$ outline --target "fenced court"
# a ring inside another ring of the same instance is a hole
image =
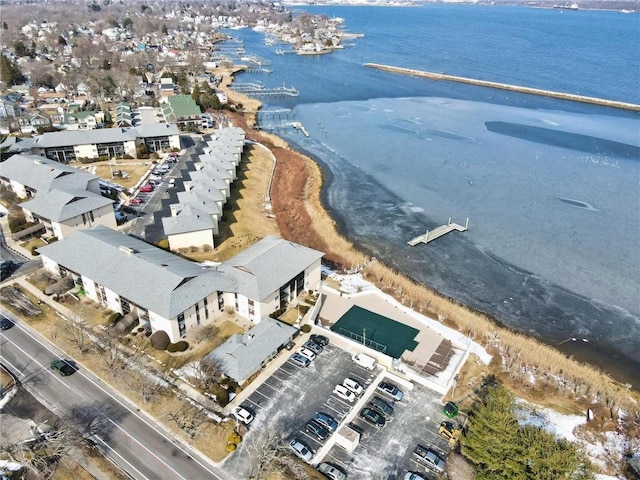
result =
[[[415,340],[419,330],[355,305],[350,308],[338,321],[331,326],[332,331],[355,340],[362,344],[395,358],[400,358],[405,350],[413,351],[419,343]]]

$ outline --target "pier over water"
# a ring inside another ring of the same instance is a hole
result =
[[[365,63],[366,67],[402,74],[426,78],[434,80],[443,80],[469,84],[518,92],[562,99],[605,106],[634,111],[640,111],[640,105],[636,104],[616,101],[593,97],[534,88],[495,82],[431,72],[373,63]]]

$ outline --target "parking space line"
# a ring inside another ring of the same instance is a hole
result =
[[[270,400],[270,397],[261,392],[258,389],[253,392],[256,393]]]

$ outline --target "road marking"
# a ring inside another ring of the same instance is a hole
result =
[[[14,370],[12,371],[16,371],[18,376],[20,376],[24,377],[25,375],[22,371],[10,362],[5,358],[3,358],[3,363],[7,364]]]
[[[152,430],[172,444],[206,471],[213,475],[213,478],[219,479],[220,477],[193,455],[183,448],[180,438],[172,434],[171,437],[164,432],[137,412],[135,404],[129,405],[119,398],[119,393],[114,390],[115,394],[111,393],[81,370],[75,373],[80,375],[104,393],[110,398],[114,400],[129,412],[145,424]],[[57,354],[51,344],[45,343],[37,336],[36,336],[29,330],[23,327],[23,331],[39,344],[52,353]],[[58,378],[54,376],[59,381],[68,388],[71,388]],[[130,402],[125,396],[126,402]],[[173,441],[175,438],[179,442]],[[193,453],[199,453],[197,451]]]
[[[163,460],[150,450],[138,440],[121,427],[117,423],[110,419],[107,420],[122,432],[146,451],[158,461],[175,474],[178,478],[185,478],[173,468],[165,462]],[[192,457],[189,454],[188,457]]]
[[[121,460],[127,464],[130,468],[136,471],[142,479],[147,479],[147,477],[145,476],[135,467],[123,457],[115,450],[108,444],[98,436],[93,434],[92,438],[96,439],[98,441],[104,446],[107,448],[116,456]],[[118,464],[118,462],[114,463]]]
[[[48,367],[46,367],[39,362],[30,354],[23,349],[10,339],[7,338],[7,340],[25,355],[29,358],[43,370],[49,374],[57,381],[68,389],[72,388],[65,382],[57,375]]]

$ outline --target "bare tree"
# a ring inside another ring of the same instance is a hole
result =
[[[112,375],[116,377],[126,371],[127,361],[121,349],[120,343],[111,337],[106,337],[97,348],[100,357],[104,364],[109,370]]]
[[[209,358],[205,357],[194,363],[194,369],[195,379],[197,382],[200,389],[204,391],[208,391],[216,384],[220,382],[222,376],[222,372],[220,368],[220,363]]]
[[[203,411],[192,405],[189,406],[168,414],[168,417],[176,423],[179,428],[189,435],[192,440],[195,437],[200,426],[205,422],[207,418]]]
[[[219,329],[216,325],[212,324],[204,325],[199,326],[194,329],[192,334],[194,339],[197,343],[201,343],[203,341],[213,337],[217,335],[219,331]]]
[[[170,385],[165,374],[158,374],[150,369],[140,370],[134,371],[130,369],[129,384],[132,386],[133,390],[137,392],[145,403],[149,402],[164,391]]]
[[[76,321],[67,321],[65,324],[64,331],[69,341],[74,344],[81,353],[90,351],[91,346],[91,340],[88,333],[88,327],[84,321],[74,322]]]
[[[252,480],[262,480],[272,475],[276,476],[284,471],[285,467],[280,460],[283,454],[284,449],[282,432],[278,429],[267,429],[263,435],[256,435],[252,436],[247,449],[249,456],[250,469],[249,470],[249,478]]]

